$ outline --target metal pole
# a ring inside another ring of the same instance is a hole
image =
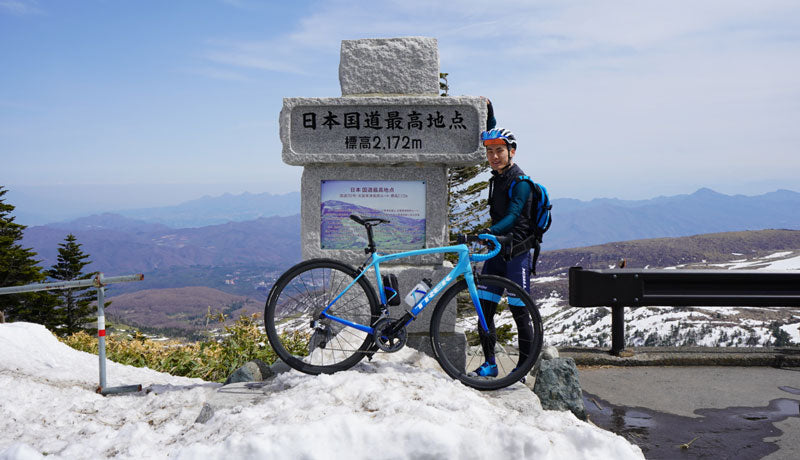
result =
[[[624,306],[612,306],[612,347],[610,353],[613,355],[619,356],[623,350],[625,345],[625,335],[624,312]]]
[[[105,328],[104,303],[104,287],[102,283],[102,273],[98,277],[97,297],[98,307],[98,319],[97,323],[98,335],[99,374],[100,385],[98,390],[101,392],[106,388],[106,356],[105,337],[106,333]]]
[[[22,286],[0,287],[0,295],[17,293],[67,289],[81,287],[95,286],[97,290],[98,304],[98,319],[97,323],[98,333],[99,377],[100,382],[97,392],[104,395],[139,391],[143,390],[141,385],[132,385],[106,388],[106,356],[104,302],[104,286],[108,284],[143,280],[143,274],[127,275],[105,278],[102,273],[98,273],[94,278],[90,279],[44,283],[38,283]]]
[[[97,392],[103,395],[116,394],[141,391],[143,387],[139,384],[107,388],[106,384],[106,343],[105,339],[106,335],[104,309],[104,286],[113,278],[105,279],[103,274],[99,273],[94,279],[94,285],[97,286],[98,298],[98,345],[99,367],[99,375],[100,385]],[[115,277],[118,278],[127,278],[125,277]],[[129,281],[128,278],[123,281]]]
[[[31,284],[29,285],[4,287],[0,288],[0,295],[18,293],[68,289],[72,288],[94,286],[98,286],[98,277],[90,279]],[[133,275],[129,275],[101,278],[104,285],[122,282],[137,281],[143,280],[143,274],[137,274]],[[102,277],[102,273],[98,276]]]

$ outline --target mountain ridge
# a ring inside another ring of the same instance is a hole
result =
[[[58,245],[69,232],[75,234],[93,263],[88,269],[109,273],[146,272],[170,267],[256,265],[285,268],[300,260],[300,215],[262,217],[244,221],[230,221],[199,227],[173,228],[158,222],[150,222],[117,214],[105,213],[42,226],[27,227],[22,244],[37,252],[44,266],[55,264]],[[753,196],[720,194],[710,189],[701,189],[691,194],[632,201],[602,198],[586,202],[569,199],[554,200],[553,225],[544,238],[543,251],[582,247],[611,242],[655,238],[677,237],[721,232],[771,229],[800,229],[800,193],[784,190]],[[230,195],[225,200],[240,199],[243,195]]]
[[[145,208],[121,211],[115,213],[127,217],[142,220],[146,222],[163,224],[173,228],[199,227],[218,224],[222,224],[232,221],[238,222],[252,220],[263,217],[278,216],[287,216],[299,213],[300,205],[300,192],[291,192],[283,194],[260,193],[256,194],[245,192],[237,195],[227,193],[217,196],[206,195],[200,198],[184,202],[174,206]]]

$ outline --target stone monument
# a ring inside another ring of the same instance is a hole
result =
[[[358,266],[365,260],[366,233],[363,227],[349,220],[350,213],[389,219],[391,223],[378,225],[374,231],[378,251],[383,254],[448,245],[448,167],[477,164],[485,158],[478,134],[485,129],[486,103],[480,96],[440,97],[439,92],[439,59],[437,39],[423,37],[348,40],[342,41],[339,74],[342,96],[335,98],[285,98],[280,116],[280,133],[285,164],[304,166],[301,183],[302,258],[328,257]],[[422,278],[431,278],[434,284],[446,275],[450,268],[440,253],[381,264],[382,272],[397,274],[401,298]],[[410,346],[429,352],[428,334],[430,317],[434,307],[432,303],[408,328]],[[406,306],[390,307],[391,317],[401,316]]]

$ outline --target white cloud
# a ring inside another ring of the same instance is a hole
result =
[[[382,2],[336,0],[316,3],[311,14],[302,18],[291,31],[269,43],[278,43],[288,62],[302,62],[303,68],[321,69],[337,59],[341,39],[420,35],[438,37],[442,70],[450,73],[451,94],[487,95],[494,100],[500,123],[514,130],[523,142],[518,161],[547,183],[548,175],[569,191],[565,196],[580,196],[581,183],[593,189],[590,195],[604,194],[601,187],[614,183],[608,194],[640,198],[645,187],[651,195],[675,193],[714,183],[787,179],[789,171],[800,170],[800,133],[796,129],[800,107],[800,3],[789,1],[681,1],[644,2],[633,0],[603,1],[535,1],[455,2],[412,0]],[[268,48],[242,46],[240,51],[254,60]]]
[[[40,14],[44,11],[40,8],[38,0],[0,0],[0,11],[6,11],[18,15]]]
[[[254,41],[214,40],[208,42],[211,48],[202,53],[202,57],[216,66],[243,69],[280,72],[296,74],[305,74],[309,72],[303,68],[302,60],[304,60],[302,56],[295,56],[279,41],[272,40]]]

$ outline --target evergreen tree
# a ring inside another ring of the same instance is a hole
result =
[[[40,282],[44,279],[45,275],[35,259],[36,253],[29,248],[23,248],[20,243],[26,226],[14,222],[15,217],[10,214],[16,208],[12,205],[7,204],[3,198],[7,191],[4,187],[0,186],[0,287],[19,286]],[[34,292],[32,293],[10,294],[0,296],[0,310],[4,311],[6,321],[27,321],[42,324],[51,329],[59,322],[55,314],[55,298],[52,294],[45,292]]]
[[[476,234],[489,227],[488,202],[486,198],[480,200],[480,194],[488,188],[488,179],[486,175],[490,168],[487,160],[478,165],[450,168],[448,170],[448,214],[449,236],[450,242],[454,244],[457,234]],[[440,73],[440,88],[442,92],[441,96],[446,97],[449,91],[448,73]],[[491,104],[487,99],[487,129],[494,127],[494,116]]]
[[[488,180],[480,180],[480,175],[484,175],[489,169],[488,162],[483,162],[483,164],[463,167],[450,168],[448,172],[449,205],[448,218],[451,243],[455,241],[456,234],[473,234],[478,233],[489,226],[488,198],[480,198],[481,193],[488,188]]]
[[[771,333],[772,337],[774,340],[773,346],[777,347],[781,347],[792,346],[792,342],[791,337],[786,331],[781,328],[782,324],[779,322],[774,322],[770,325]]]
[[[64,335],[68,335],[85,329],[83,325],[96,319],[96,309],[90,304],[97,300],[97,295],[94,287],[85,287],[83,288],[76,288],[59,291],[60,307],[58,312],[61,322],[58,333]],[[59,244],[57,263],[48,271],[48,275],[55,280],[68,281],[87,279],[91,278],[95,273],[84,274],[83,268],[91,263],[88,259],[90,255],[82,253],[81,244],[76,242],[76,237],[72,234],[68,234],[63,243]]]

